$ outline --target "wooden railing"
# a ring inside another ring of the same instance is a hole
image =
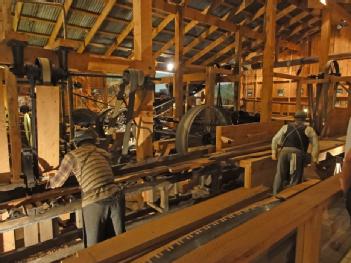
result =
[[[340,192],[338,176],[333,176],[313,187],[296,196],[267,212],[262,214],[234,229],[191,252],[176,261],[177,262],[250,262],[266,251],[279,241],[283,239],[291,232],[297,231],[296,246],[296,253],[295,262],[299,262],[310,263],[319,262],[322,221],[322,213],[327,207],[329,202]]]

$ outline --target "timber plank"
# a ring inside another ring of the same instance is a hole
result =
[[[109,262],[122,260],[146,250],[162,244],[168,241],[176,238],[190,231],[195,228],[205,224],[231,211],[237,210],[247,205],[255,199],[259,198],[259,196],[265,195],[267,188],[263,187],[258,187],[251,190],[247,190],[242,188],[224,194],[204,202],[182,210],[176,213],[171,213],[156,221],[152,221],[141,226],[133,229],[123,234],[98,244],[90,248],[78,252],[76,256],[63,261],[66,262],[81,262],[83,259],[86,263],[91,262]],[[112,246],[116,249],[111,250]]]
[[[10,173],[10,161],[8,147],[8,140],[6,124],[5,113],[5,88],[3,84],[4,73],[3,70],[0,70],[0,153],[1,151],[0,158],[0,174],[5,173]]]
[[[311,216],[323,206],[340,191],[339,184],[339,176],[333,176],[287,201],[276,207],[266,213],[262,214],[206,244],[184,256],[175,262],[194,262],[198,261],[205,262],[249,262],[299,226],[311,218]]]
[[[59,86],[36,86],[37,106],[37,121],[38,143],[38,153],[39,163],[47,170],[57,167],[59,164],[59,125],[60,121],[59,118],[60,101],[59,94]]]

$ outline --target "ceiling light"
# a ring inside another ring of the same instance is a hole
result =
[[[168,63],[167,66],[167,70],[169,71],[173,71],[174,67],[174,63]]]
[[[320,3],[324,5],[328,5],[327,4],[326,0],[320,0]]]

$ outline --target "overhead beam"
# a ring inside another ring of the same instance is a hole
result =
[[[173,38],[170,40],[164,45],[156,52],[154,53],[154,57],[155,59],[160,56],[160,55],[166,51],[171,48],[174,43],[174,38]],[[197,21],[192,20],[185,26],[184,30],[184,34],[188,33],[188,32],[196,26],[199,22]],[[211,5],[210,5],[203,11],[202,12],[206,14],[210,8]]]
[[[216,26],[210,26],[210,28],[209,29],[204,31],[200,36],[196,38],[187,45],[184,49],[184,54],[188,53],[191,50],[197,45],[204,41],[205,39],[213,33],[218,30],[218,27]],[[222,19],[224,21],[225,21],[229,18],[233,11],[229,11]]]
[[[66,16],[73,2],[73,0],[66,0],[63,7],[63,10],[61,10],[54,27],[47,44],[46,48],[51,48],[55,43],[56,39],[63,24],[64,20],[63,16]]]
[[[23,6],[24,3],[22,2],[16,2],[15,9],[15,15],[14,15],[12,24],[13,26],[13,31],[16,32],[17,30],[20,19]]]
[[[261,117],[260,122],[267,122],[271,121],[272,111],[272,102],[273,80],[273,70],[275,59],[275,53],[274,55],[275,47],[275,40],[276,20],[277,0],[266,0],[265,25],[264,31],[266,36],[264,49],[263,56],[263,72],[262,70],[263,77],[262,90]]]
[[[110,56],[118,47],[132,31],[134,26],[134,22],[132,20],[117,37],[115,41],[108,49],[105,53],[106,56]]]
[[[169,23],[174,20],[175,16],[174,14],[171,14],[167,16],[158,26],[153,29],[152,34],[152,38],[155,38]]]
[[[99,29],[101,25],[109,14],[116,2],[116,0],[108,0],[105,5],[101,13],[96,20],[93,26],[89,32],[86,36],[83,42],[77,51],[79,53],[83,53],[86,47],[91,41],[96,33]]]
[[[235,49],[236,44],[234,43],[231,44],[227,46],[223,49],[222,49],[218,52],[209,58],[205,60],[205,61],[201,63],[201,65],[206,66],[210,64],[211,63],[215,62],[216,60],[224,55],[229,52]]]
[[[212,42],[202,50],[195,55],[186,62],[186,64],[191,64],[194,62],[195,62],[206,54],[213,49],[224,42],[230,35],[225,34],[218,38],[214,41]]]

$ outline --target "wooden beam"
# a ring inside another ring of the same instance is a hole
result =
[[[5,102],[6,98],[5,93],[5,86],[3,85],[4,75],[4,71],[2,68],[0,71],[0,125],[0,153],[1,151],[0,160],[0,174],[2,174],[0,180],[1,182],[8,181],[7,178],[3,178],[4,174],[9,174],[10,172],[10,162],[8,146],[8,141],[7,128],[5,124],[6,123],[5,106]]]
[[[0,9],[1,13],[0,18],[0,40],[6,39],[6,37],[7,33],[12,31],[11,12],[11,0],[3,0]]]
[[[109,14],[116,2],[116,0],[108,0],[106,3],[105,1],[105,5],[101,13],[96,20],[94,24],[87,35],[86,36],[83,42],[77,51],[77,53],[83,53],[85,49],[89,44],[100,27],[104,21],[105,19]]]
[[[214,68],[212,67],[207,67],[206,70],[205,92],[205,102],[208,107],[214,106],[215,100],[214,101],[215,95],[216,78],[216,74],[213,71]]]
[[[321,34],[321,42],[319,56],[319,72],[325,72],[326,68],[326,65],[328,61],[329,51],[330,47],[331,31],[331,14],[330,9],[327,8],[323,9],[322,17]]]
[[[320,209],[340,192],[339,181],[339,176],[332,176],[288,200],[273,209],[258,216],[231,230],[177,259],[175,262],[200,262],[204,263],[211,262],[252,262],[274,245],[296,229],[298,227],[307,222],[312,216],[317,215],[316,221],[314,226],[311,225],[311,233],[309,245],[313,245],[317,246],[306,251],[308,253],[313,251],[315,257],[306,257],[307,261],[303,262],[318,262],[318,255],[314,252],[318,249],[319,229],[319,220],[323,220],[320,216]],[[313,240],[313,233],[317,236],[316,244]]]
[[[11,172],[12,176],[11,181],[14,183],[22,182],[20,176],[22,171],[21,166],[21,138],[19,126],[18,124],[20,123],[18,113],[18,93],[16,79],[15,75],[7,68],[5,68],[5,81],[7,100],[8,112],[9,132],[11,155]]]
[[[234,58],[235,64],[235,71],[234,73],[240,76],[241,74],[242,54],[242,32],[238,31],[235,34],[235,54]],[[239,78],[239,81],[234,82],[235,86],[234,93],[234,104],[237,111],[241,110],[240,109],[241,93],[241,78]]]
[[[155,38],[169,23],[174,20],[175,16],[174,14],[171,14],[167,16],[158,26],[153,29],[152,34],[152,38]]]
[[[16,32],[18,27],[19,22],[21,17],[21,14],[23,6],[24,3],[22,2],[16,2],[15,9],[15,14],[13,18],[13,26],[12,30]]]
[[[273,70],[275,58],[275,53],[274,55],[275,47],[275,40],[276,18],[277,0],[266,0],[265,25],[265,35],[266,35],[264,51],[263,56],[263,69],[262,73],[263,75],[261,113],[261,122],[267,122],[271,121],[272,111],[272,102],[273,80]]]
[[[235,211],[243,207],[264,195],[266,188],[262,186],[249,190],[241,188],[225,193],[190,207],[185,208],[175,213],[169,213],[157,220],[152,220],[141,226],[133,228],[126,233],[115,237],[84,250],[78,252],[76,256],[64,260],[65,263],[74,262],[90,259],[96,262],[118,262],[158,245],[163,243],[172,237],[173,239],[179,237],[200,226],[207,224],[217,218],[225,212]],[[134,242],[126,242],[126,238],[131,241]],[[111,249],[112,246],[116,249]],[[198,262],[196,259],[194,262]]]
[[[199,59],[205,55],[210,51],[216,47],[224,42],[230,35],[227,35],[225,34],[223,35],[212,42],[202,50],[195,55],[186,62],[186,64],[191,64]]]
[[[66,16],[73,2],[73,0],[66,0],[64,4],[63,10],[61,10],[56,22],[56,23],[51,34],[46,47],[44,47],[50,49],[53,44],[54,44],[57,37],[62,26],[64,21],[63,16]]]
[[[133,0],[133,10],[134,32],[134,58],[142,64],[140,66],[145,74],[154,74],[155,67],[152,54],[152,30],[152,0]],[[135,120],[137,124],[136,149],[137,160],[140,161],[153,157],[153,113],[154,91],[149,89],[145,91],[140,89],[138,89],[136,93],[135,104],[134,108],[137,113],[135,117]]]
[[[206,66],[211,64],[211,63],[215,61],[222,56],[231,51],[235,49],[236,45],[237,44],[233,43],[227,46],[223,49],[222,49],[218,52],[209,58],[207,59],[203,62],[200,64]]]
[[[313,263],[318,263],[320,259],[321,240],[322,228],[323,213],[324,207],[319,207],[307,222],[302,225],[298,227],[297,231],[296,248],[296,256],[295,263],[302,263],[306,262]]]
[[[60,138],[59,133],[59,126],[60,118],[59,120],[60,100],[60,94],[58,86],[36,86],[37,117],[38,156],[39,160],[44,160],[41,162],[47,164],[47,167],[42,167],[46,170],[53,169],[59,165],[59,155],[60,149],[59,142]]]
[[[111,56],[114,51],[124,40],[132,31],[134,26],[134,22],[132,20],[123,30],[117,37],[115,41],[108,49],[105,54],[107,56]]]
[[[154,53],[154,57],[155,59],[157,58],[163,53],[170,48],[171,48],[174,43],[174,38],[173,38],[170,40],[163,46],[157,51]],[[188,33],[189,31],[195,27],[198,23],[198,21],[193,21],[195,20],[191,21],[184,27],[184,34]],[[205,14],[207,13],[211,5],[207,7],[203,12]],[[184,53],[186,49],[184,49],[183,51]]]
[[[184,72],[183,65],[183,53],[184,33],[183,10],[184,9],[178,6],[178,10],[175,19],[175,58],[174,60],[175,72],[173,89],[175,100],[175,118],[180,120],[183,115],[184,111],[184,93],[183,70]]]
[[[218,30],[218,27],[216,26],[210,26],[210,28],[209,29],[204,31],[200,36],[196,38],[187,45],[184,49],[184,54],[188,53],[190,50],[196,46],[201,43],[209,36],[213,33]],[[229,17],[232,12],[233,11],[229,11],[222,19],[224,21],[226,21]]]

